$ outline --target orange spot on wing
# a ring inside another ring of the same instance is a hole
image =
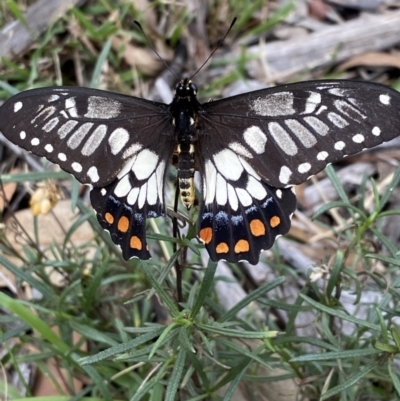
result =
[[[250,222],[250,227],[251,233],[255,236],[260,236],[265,235],[265,231],[266,232],[264,223],[260,220],[259,219],[255,219]]]
[[[250,248],[249,242],[247,240],[241,239],[236,244],[234,249],[235,253],[248,252]]]
[[[129,227],[129,219],[125,216],[123,216],[119,219],[118,224],[118,230],[124,233],[126,233],[128,231]]]
[[[142,242],[140,238],[136,236],[132,236],[130,240],[130,247],[134,249],[141,250],[142,248]]]
[[[111,225],[112,224],[114,223],[114,217],[111,213],[107,212],[106,212],[104,216],[105,219],[107,223]]]
[[[221,243],[217,245],[216,250],[217,253],[228,253],[229,249],[229,247],[226,243],[222,242]]]
[[[208,227],[201,229],[199,233],[199,238],[206,244],[210,243],[212,239],[213,233],[213,232],[211,227]]]
[[[280,218],[277,216],[273,216],[270,220],[270,226],[274,228],[278,226],[280,223]]]

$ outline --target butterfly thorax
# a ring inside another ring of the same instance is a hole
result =
[[[173,123],[175,127],[176,151],[178,158],[178,177],[180,193],[182,202],[188,209],[193,205],[195,197],[194,184],[195,158],[195,143],[197,139],[198,103],[196,96],[197,94],[197,87],[190,80],[186,79],[179,82],[175,88],[175,96],[170,108]]]

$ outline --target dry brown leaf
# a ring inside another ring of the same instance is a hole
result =
[[[8,203],[11,199],[17,187],[17,183],[15,182],[10,182],[3,185],[3,189],[0,198],[0,212],[3,212]]]
[[[400,69],[400,55],[389,54],[380,52],[369,52],[351,58],[347,61],[340,64],[337,68],[338,71],[343,71],[347,70],[351,68],[362,66],[371,66],[376,67],[380,66],[389,67],[395,67]]]
[[[37,220],[39,244],[40,249],[44,250],[53,243],[63,244],[65,239],[65,234],[74,223],[78,215],[71,211],[71,200],[62,200],[54,207],[53,213],[38,216]],[[33,220],[34,218],[30,209],[25,209],[15,213],[15,218],[25,231],[30,238],[35,238]],[[78,246],[87,242],[93,238],[93,231],[89,223],[85,222],[78,229],[74,231],[70,239],[74,246]],[[23,238],[20,236],[16,236],[13,226],[12,218],[6,222],[5,233],[8,240],[20,254],[23,254]],[[53,271],[50,265],[48,273],[53,284],[62,286],[64,283],[64,277],[60,275],[57,271]],[[18,265],[22,264],[20,260],[8,256],[8,258]],[[50,251],[44,251],[51,258],[53,258]]]
[[[124,50],[122,55],[126,63],[134,68],[136,68],[144,73],[149,76],[154,76],[158,74],[161,70],[163,65],[161,61],[156,57],[155,53],[151,50],[134,46],[132,45],[126,40],[114,36],[112,39],[113,50],[119,51]]]

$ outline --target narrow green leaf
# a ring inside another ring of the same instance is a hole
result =
[[[143,261],[139,261],[147,278],[151,284],[156,290],[158,294],[164,303],[168,308],[171,315],[175,318],[179,316],[179,311],[173,300],[170,297],[151,272],[150,263]]]
[[[398,375],[393,370],[393,360],[389,359],[388,364],[388,369],[389,375],[392,380],[393,384],[398,395],[399,397],[400,395],[400,380]]]
[[[397,347],[400,353],[400,334],[397,329],[396,327],[391,327],[390,331],[392,335],[393,339],[396,344]]]
[[[381,341],[375,341],[374,344],[374,346],[378,351],[379,352],[396,353],[398,350],[399,349],[395,346],[390,344],[379,342]]]
[[[273,289],[282,284],[286,281],[286,277],[279,277],[270,282],[265,283],[261,286],[249,294],[218,319],[219,324],[230,320],[236,316],[238,312],[244,308],[252,302],[262,296],[263,296]]]
[[[210,259],[204,275],[198,295],[198,296],[190,313],[189,319],[193,319],[197,315],[200,309],[203,305],[207,296],[213,288],[214,281],[213,281],[218,262],[214,262]]]
[[[149,355],[148,359],[150,360],[158,349],[163,343],[165,339],[171,331],[172,332],[177,331],[178,329],[177,324],[178,323],[174,322],[165,327],[165,328],[155,343]]]
[[[381,329],[381,333],[383,338],[383,342],[386,344],[390,343],[389,342],[389,338],[387,329],[385,321],[383,316],[382,315],[380,308],[376,307],[375,306],[375,310],[377,314],[380,323]]]
[[[18,21],[22,23],[27,30],[30,31],[30,28],[25,18],[24,14],[20,9],[17,3],[13,0],[8,0],[7,3],[8,8]]]
[[[11,273],[16,277],[29,284],[40,292],[51,302],[55,302],[55,295],[52,287],[41,281],[37,279],[28,271],[17,266],[6,258],[0,252],[0,265],[3,266]]]
[[[326,392],[321,396],[320,401],[326,400],[335,395],[343,392],[354,384],[356,383],[369,373],[372,370],[379,366],[380,362],[377,360],[366,366],[361,370],[355,374],[353,375],[347,380],[343,383],[339,385],[334,387]]]
[[[343,266],[344,255],[343,251],[339,250],[338,250],[335,255],[335,259],[331,272],[328,282],[326,291],[329,297],[332,298],[334,289],[338,284],[340,277],[341,270]]]
[[[315,301],[309,297],[303,294],[300,294],[301,297],[316,308],[333,316],[335,316],[341,319],[355,323],[357,325],[365,327],[373,330],[380,331],[380,326],[368,322],[355,317],[350,315],[340,310],[330,308]]]
[[[162,334],[165,328],[161,327],[162,328],[155,328],[152,332],[146,333],[128,342],[115,346],[91,356],[82,358],[79,361],[80,365],[83,366],[95,363],[107,358],[120,354],[145,343],[152,340]]]
[[[374,355],[379,355],[380,352],[375,349],[359,349],[355,350],[337,351],[332,352],[328,352],[316,354],[311,354],[303,355],[296,357],[290,359],[290,362],[302,362],[321,361],[343,359],[356,358]]]
[[[106,42],[97,60],[93,74],[90,85],[91,88],[98,88],[100,83],[100,80],[102,72],[103,65],[105,62],[107,58],[111,48],[112,43],[112,39],[110,37]]]
[[[0,174],[0,178],[4,183],[8,183],[12,182],[21,183],[29,181],[42,181],[48,179],[58,179],[63,180],[68,179],[72,179],[71,175],[65,172],[61,171],[51,171],[45,170],[47,171],[39,172],[22,173],[12,174]]]
[[[255,331],[253,332],[240,330],[230,329],[202,324],[198,323],[197,326],[205,331],[222,335],[230,337],[245,338],[252,338],[263,339],[272,338],[277,336],[279,332],[277,331]]]
[[[174,401],[178,389],[180,385],[180,381],[184,370],[186,357],[186,349],[183,347],[181,347],[178,352],[175,362],[173,370],[170,377],[168,381],[168,385],[166,390],[165,401]]]
[[[238,386],[247,370],[250,366],[252,362],[250,359],[246,365],[245,365],[241,371],[237,373],[233,380],[230,383],[227,389],[223,398],[223,401],[230,401],[233,396],[235,391],[237,387]]]

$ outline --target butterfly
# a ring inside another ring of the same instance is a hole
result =
[[[213,261],[226,260],[230,262],[246,261],[256,265],[262,251],[270,248],[277,237],[288,232],[296,205],[293,186],[303,182],[332,163],[366,148],[370,148],[400,135],[400,94],[393,89],[374,83],[340,80],[308,81],[255,91],[201,104],[197,99],[197,86],[189,79],[183,79],[175,85],[173,102],[166,104],[105,91],[78,87],[56,87],[27,90],[8,99],[0,108],[0,129],[10,141],[57,164],[83,184],[92,184],[91,202],[101,226],[109,232],[114,243],[119,245],[126,260],[133,258],[150,259],[146,237],[146,219],[165,215],[164,183],[173,154],[178,156],[178,183],[182,202],[189,210],[195,199],[194,172],[197,167],[201,178],[198,235]]]

